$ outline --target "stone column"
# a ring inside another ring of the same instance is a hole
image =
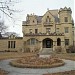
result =
[[[42,49],[42,41],[39,41],[40,45],[40,52]]]
[[[55,47],[57,46],[57,41],[53,41],[53,51],[55,51]]]
[[[65,46],[65,42],[63,41],[61,41],[61,46]]]

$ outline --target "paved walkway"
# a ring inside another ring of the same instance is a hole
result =
[[[9,63],[11,60],[9,58],[8,60],[4,60],[0,61],[0,68],[2,68],[4,70],[9,72],[9,74],[7,75],[41,75],[45,73],[49,73],[62,72],[66,71],[75,70],[75,61],[68,60],[64,60],[65,64],[64,66],[53,68],[42,69],[38,69],[26,68],[18,68],[10,66]]]

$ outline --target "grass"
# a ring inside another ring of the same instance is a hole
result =
[[[71,60],[75,61],[75,53],[67,53],[65,54],[55,54],[55,56],[62,59]],[[71,70],[73,71],[68,71],[55,73],[49,74],[51,73],[45,74],[42,75],[75,75],[75,70]]]
[[[9,59],[22,57],[28,56],[32,56],[36,54],[28,53],[20,53],[10,52],[6,52],[4,53],[0,53],[0,60]],[[0,75],[7,75],[9,73],[5,71],[3,71],[5,70],[0,69]]]
[[[65,54],[55,54],[55,56],[62,59],[71,60],[75,61],[75,53],[67,53]]]
[[[30,53],[21,53],[17,52],[19,53],[15,52],[6,52],[4,53],[0,53],[0,60],[13,58],[16,58],[28,56],[34,56],[36,54]]]

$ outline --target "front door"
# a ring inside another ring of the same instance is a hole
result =
[[[48,38],[47,38],[43,40],[43,48],[52,48],[53,46],[53,40]]]
[[[46,48],[50,48],[51,46],[50,40],[46,40]]]

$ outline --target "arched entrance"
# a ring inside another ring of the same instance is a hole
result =
[[[47,38],[42,41],[43,45],[43,48],[52,48],[53,46],[53,40],[49,38]]]

